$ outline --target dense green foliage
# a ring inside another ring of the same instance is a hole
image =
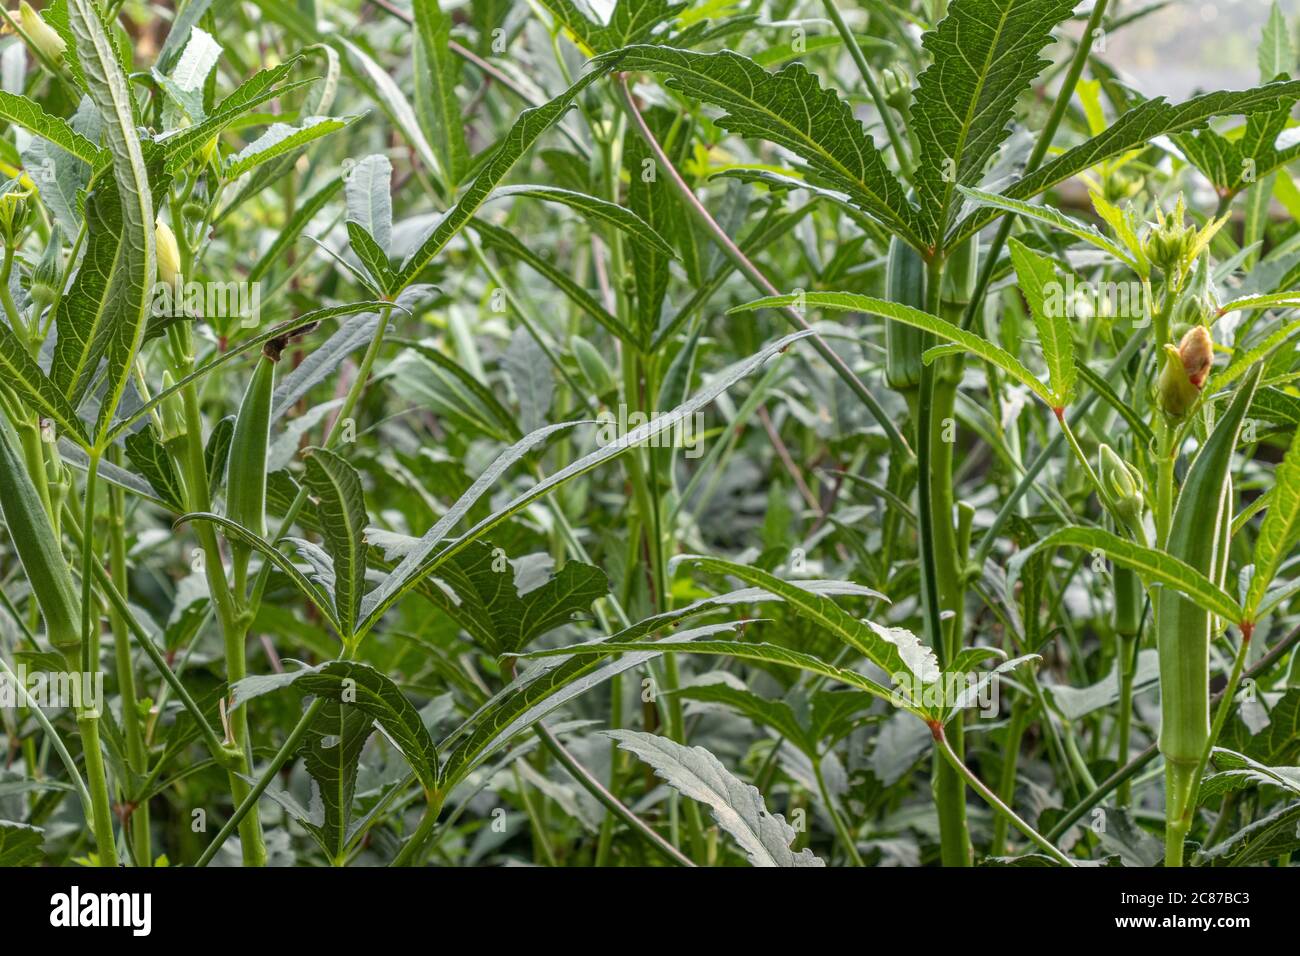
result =
[[[1108,61],[1104,36],[1141,27],[1154,8],[1110,0],[866,0],[369,1],[187,0],[177,5],[61,0],[9,12],[0,53],[0,305],[0,718],[0,864],[11,865],[922,865],[1286,865],[1300,844],[1300,694],[1294,545],[1300,536],[1299,229],[1294,28],[1275,7],[1261,39],[1257,88],[1147,99]]]

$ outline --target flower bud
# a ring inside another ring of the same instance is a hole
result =
[[[881,85],[885,100],[889,105],[900,112],[906,110],[910,103],[912,94],[910,76],[906,70],[900,65],[883,70],[881,76]]]
[[[1135,469],[1127,463],[1108,445],[1102,444],[1100,448],[1100,481],[1103,490],[1109,498],[1109,503],[1118,515],[1126,521],[1132,522],[1140,520],[1144,507],[1144,498],[1141,488],[1141,479]]]
[[[29,291],[32,300],[42,308],[52,303],[57,297],[62,277],[61,268],[61,252],[62,240],[60,228],[55,224],[50,239],[43,254],[33,271]]]
[[[169,226],[158,218],[155,232],[158,275],[160,281],[173,286],[180,271],[180,258],[178,246],[175,236]]]
[[[1181,271],[1195,248],[1197,236],[1196,230],[1189,228],[1184,222],[1185,204],[1180,194],[1173,214],[1166,217],[1160,207],[1156,207],[1157,221],[1148,232],[1145,243],[1145,252],[1148,259],[1155,265],[1166,272]]]
[[[66,50],[66,43],[62,37],[44,21],[38,12],[34,10],[26,0],[21,0],[18,12],[10,11],[10,16],[18,22],[36,50],[56,64],[62,63]]]
[[[1168,344],[1164,346],[1166,357],[1158,382],[1159,397],[1161,406],[1167,414],[1175,418],[1182,417],[1197,399],[1212,365],[1213,357],[1213,346],[1208,332],[1204,326],[1198,324],[1184,335],[1177,348]]]

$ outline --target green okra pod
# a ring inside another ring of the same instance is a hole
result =
[[[930,335],[915,327],[893,320],[885,319],[886,360],[886,380],[890,387],[900,391],[913,391],[919,386],[923,351],[932,344]],[[919,309],[925,309],[926,265],[920,253],[897,236],[890,241],[887,265],[886,299]]]
[[[240,405],[233,430],[228,462],[226,499],[228,517],[260,537],[265,537],[266,470],[275,369],[278,359],[278,350],[262,350]],[[231,544],[232,563],[236,583],[244,580],[251,553],[249,545],[236,541]]]
[[[44,618],[50,644],[66,656],[75,658],[81,645],[80,606],[72,576],[47,513],[25,464],[16,433],[9,421],[0,415],[0,507],[14,547]]]
[[[1159,744],[1161,752],[1170,763],[1195,765],[1199,761],[1209,735],[1209,648],[1212,631],[1212,615],[1172,588],[1160,587],[1156,600],[1157,647],[1159,652],[1162,699],[1162,721]],[[1242,382],[1227,409],[1191,464],[1174,510],[1166,550],[1212,579],[1222,581],[1227,569],[1226,551],[1232,514],[1232,484],[1229,469],[1243,421],[1256,389],[1261,370],[1257,366]]]

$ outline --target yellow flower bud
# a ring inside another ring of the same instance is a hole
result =
[[[1164,345],[1166,359],[1158,381],[1160,403],[1165,412],[1175,418],[1182,417],[1197,399],[1212,365],[1213,357],[1213,346],[1208,332],[1204,326],[1196,325],[1185,334],[1177,348],[1169,344]]]
[[[22,0],[17,15],[11,14],[17,20],[35,48],[42,54],[57,64],[62,62],[66,51],[66,43],[62,37],[44,21],[42,17],[26,1]]]
[[[156,241],[158,276],[160,281],[173,286],[180,271],[180,258],[178,246],[175,236],[169,226],[159,218],[156,222]]]

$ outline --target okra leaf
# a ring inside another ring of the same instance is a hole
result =
[[[901,694],[851,670],[830,664],[810,654],[771,644],[716,640],[682,640],[687,631],[668,639],[652,642],[624,641],[612,640],[564,647],[522,655],[526,658],[541,658],[573,655],[603,657],[633,652],[638,657],[683,653],[751,660],[783,667],[789,667],[834,680],[865,692],[923,720],[930,720],[933,715]],[[753,623],[742,621],[735,624]]]
[[[306,454],[303,484],[317,500],[327,550],[333,562],[334,578],[334,604],[339,622],[350,637],[357,620],[365,587],[367,556],[365,529],[369,524],[362,487],[356,470],[343,458],[322,448],[312,448]]]
[[[609,590],[608,580],[599,568],[576,561],[567,561],[559,571],[542,584],[524,592],[518,590],[516,571],[503,552],[479,540],[443,563],[437,572],[441,582],[454,593],[454,598],[435,585],[423,593],[468,631],[475,641],[494,656],[518,652],[537,637],[570,621],[575,614],[588,612],[593,601],[605,596]]]
[[[298,62],[296,57],[271,69],[260,71],[239,86],[215,107],[210,115],[202,122],[159,137],[157,141],[165,158],[167,172],[172,173],[179,171],[200,153],[210,141],[251,109],[274,98],[310,85],[315,80],[302,80],[276,87]]]
[[[412,7],[415,21],[415,61],[414,80],[415,100],[427,130],[432,136],[444,177],[449,187],[454,188],[460,181],[469,165],[470,158],[464,132],[463,103],[455,90],[460,78],[462,59],[451,50],[451,18],[441,11],[439,0],[414,0]]]
[[[564,467],[515,497],[504,506],[477,523],[464,534],[435,553],[437,547],[476,502],[513,463],[538,446],[552,433],[582,423],[576,422],[551,425],[533,432],[498,457],[444,516],[421,538],[420,542],[365,600],[358,632],[364,634],[382,617],[383,613],[436,568],[438,564],[560,485],[668,431],[710,403],[737,382],[762,366],[775,355],[810,333],[806,330],[782,337],[748,358],[718,373],[711,383],[682,404]]]
[[[792,867],[825,866],[824,862],[806,848],[796,853],[790,848],[797,835],[780,814],[769,813],[758,789],[732,775],[711,752],[701,747],[689,747],[652,734],[625,730],[613,730],[602,732],[615,741],[620,748],[634,754],[650,765],[660,777],[679,792],[706,805],[719,825],[734,837],[756,867]]]
[[[602,306],[596,298],[572,278],[568,272],[545,259],[510,232],[476,217],[470,221],[469,227],[475,231],[484,244],[500,253],[516,258],[537,272],[581,309],[603,326],[609,332],[625,342],[634,343],[635,338],[632,332]]]
[[[149,483],[158,496],[178,513],[185,511],[183,488],[171,457],[156,436],[151,426],[147,426],[126,437],[123,443],[127,457],[131,464]]]
[[[514,165],[541,135],[563,116],[580,93],[617,64],[618,60],[612,59],[580,78],[564,92],[546,104],[523,111],[451,209],[439,219],[431,231],[408,257],[397,273],[396,289],[405,288],[465,225]]]
[[[357,222],[369,233],[386,256],[390,249],[392,228],[391,163],[387,157],[381,154],[373,154],[365,157],[348,168],[343,179],[348,220]]]
[[[156,273],[154,208],[149,174],[135,120],[134,102],[115,47],[106,33],[97,8],[91,0],[68,0],[69,19],[90,98],[101,116],[111,164],[111,179],[103,178],[89,205],[87,251],[72,288],[61,302],[57,320],[59,332],[52,375],[75,407],[84,397],[101,358],[107,359],[106,384],[100,399],[95,438],[100,444],[111,426],[144,337]]]
[[[221,515],[207,512],[190,512],[179,517],[172,526],[177,527],[191,521],[206,521],[218,526],[229,539],[252,547],[282,571],[307,599],[311,601],[327,622],[341,636],[348,634],[349,630],[340,625],[330,598],[317,583],[311,580],[285,555],[270,543],[241,525]]]
[[[40,828],[21,823],[0,820],[0,867],[21,867],[41,865],[44,859],[43,847],[44,841],[44,831]]]
[[[623,232],[635,243],[642,243],[671,258],[676,258],[675,252],[667,240],[638,215],[631,210],[602,198],[554,186],[540,185],[517,185],[497,189],[492,193],[491,200],[516,196],[527,196],[567,206],[592,221],[606,223]]]
[[[1273,0],[1269,17],[1264,26],[1257,54],[1261,80],[1266,83],[1283,73],[1289,73],[1296,67],[1296,54],[1290,38],[1290,29],[1277,1]]]
[[[210,492],[214,492],[222,486],[234,433],[235,415],[228,415],[221,419],[211,430],[205,448],[205,464]]]
[[[431,170],[441,169],[438,160],[424,134],[423,129],[409,101],[389,72],[382,68],[363,50],[345,38],[341,42],[355,62],[359,64],[365,77],[373,87],[376,97],[389,117],[418,155],[422,163]]]
[[[1300,796],[1300,767],[1271,767],[1258,762],[1245,755],[1221,748],[1215,748],[1213,762],[1218,771],[1205,777],[1198,795],[1201,802],[1228,792],[1255,786],[1270,786],[1289,791],[1296,796]]]
[[[675,194],[658,182],[657,162],[649,146],[641,136],[631,136],[624,141],[623,166],[628,178],[627,202],[632,211],[668,235],[693,236],[690,223],[682,220],[682,209]],[[666,253],[651,243],[635,243],[631,248],[635,297],[636,322],[641,344],[647,344],[659,326],[670,278],[669,259],[673,257],[671,249]],[[674,139],[671,133],[680,116],[676,111],[663,108],[652,108],[642,115],[658,141],[669,144],[675,155],[669,154],[669,160],[679,167],[692,140],[684,131]]]
[[[961,204],[954,202],[954,187],[979,183],[991,158],[1007,136],[1018,98],[1027,91],[1034,78],[1050,63],[1039,54],[1052,40],[1052,29],[1071,15],[1075,0],[952,0],[946,17],[923,38],[922,46],[931,56],[931,65],[920,75],[911,110],[911,125],[919,144],[915,186],[927,244],[940,245]]]
[[[370,276],[378,286],[381,292],[387,294],[393,285],[392,270],[385,251],[371,234],[360,223],[349,220],[346,225],[352,249]]]
[[[780,598],[797,610],[802,618],[833,634],[879,667],[897,684],[905,685],[907,689],[918,689],[937,680],[941,674],[938,663],[933,654],[914,634],[904,628],[883,626],[857,619],[828,597],[802,587],[799,582],[787,581],[759,568],[722,559],[702,556],[686,556],[678,559],[702,570],[734,577]]]
[[[1242,91],[1217,91],[1194,97],[1180,104],[1170,104],[1162,97],[1147,100],[1120,115],[1104,132],[1065,152],[1005,190],[1001,197],[1007,200],[1024,201],[1100,163],[1133,150],[1144,148],[1156,137],[1199,129],[1215,116],[1250,114],[1257,111],[1276,109],[1288,97],[1300,96],[1300,81],[1282,81]],[[968,215],[952,232],[948,245],[953,245],[975,233],[995,217],[998,206]]]
[[[259,348],[272,339],[283,339],[306,327],[317,325],[327,319],[394,306],[391,302],[365,301],[341,306],[332,306],[308,312],[253,336],[228,349],[176,382],[172,387],[159,391],[151,399],[117,421],[108,436],[107,442],[111,442],[170,396],[176,393],[188,384],[202,379],[215,370],[254,348]]]
[[[1141,275],[1145,274],[1143,267],[1127,250],[1104,235],[1094,227],[1064,215],[1054,208],[1044,205],[1033,205],[1027,202],[973,188],[959,186],[960,191],[976,203],[1018,214],[1045,224],[1082,240],[1109,254]]]
[[[1202,851],[1199,859],[1212,865],[1243,866],[1262,863],[1300,848],[1300,802],[1294,802],[1252,822],[1224,840]]]
[[[419,714],[390,678],[366,664],[353,661],[333,661],[318,669],[303,669],[293,684],[304,691],[342,704],[345,709],[356,708],[377,723],[385,735],[404,756],[426,793],[433,793],[438,787],[438,752]]]
[[[282,123],[272,124],[262,135],[227,160],[222,170],[222,177],[227,181],[233,181],[243,174],[286,153],[296,150],[304,145],[344,128],[358,119],[359,115],[338,118],[317,116],[305,118],[298,127]]]
[[[24,96],[0,90],[0,119],[26,130],[49,141],[93,168],[102,164],[106,158],[104,152],[94,143],[73,129],[66,120],[47,113],[35,102]]]
[[[319,796],[323,813],[320,825],[308,824],[316,831],[321,844],[334,862],[341,862],[346,849],[361,752],[374,730],[375,719],[370,713],[356,706],[329,699],[307,729],[300,752],[304,768],[314,782],[314,796]]]
[[[6,322],[0,322],[0,370],[6,383],[25,403],[56,424],[60,432],[82,447],[88,447],[89,443],[85,428],[71,404],[56,384],[48,378]]]
[[[285,253],[297,240],[304,230],[344,184],[343,179],[336,176],[328,181],[297,207],[291,219],[276,235],[269,247],[249,271],[249,282],[260,281],[273,265],[283,263]]]
[[[1064,546],[1070,546],[1104,554],[1113,561],[1138,573],[1150,585],[1163,585],[1180,592],[1203,609],[1233,623],[1241,622],[1244,618],[1243,610],[1234,599],[1200,572],[1182,560],[1167,553],[1143,546],[1102,529],[1070,526],[1056,531],[1029,547],[1018,552],[1008,566],[1006,590],[1011,595],[1024,563],[1036,553]]]
[[[1250,295],[1231,300],[1223,305],[1218,310],[1218,316],[1226,315],[1235,311],[1241,311],[1280,308],[1300,308],[1300,290],[1289,291],[1258,295]]]
[[[790,704],[783,700],[767,698],[751,691],[722,682],[685,686],[673,693],[676,698],[710,704],[721,704],[762,725],[774,730],[812,759],[817,759],[817,742],[800,722]],[[835,697],[850,697],[854,695],[834,694]]]
[[[1245,618],[1252,621],[1282,561],[1288,557],[1300,533],[1300,441],[1293,439],[1282,461],[1275,470],[1270,502],[1256,539],[1253,562],[1254,572],[1245,600]]]
[[[736,630],[740,622],[726,622],[686,630],[647,647],[659,647],[646,653],[632,652],[613,662],[603,662],[596,657],[582,656],[564,661],[555,666],[538,666],[522,674],[485,704],[441,743],[444,749],[465,731],[469,732],[450,754],[441,772],[442,785],[448,792],[475,768],[516,735],[562,705],[614,676],[646,663],[662,651],[664,644],[691,640],[696,637]],[[633,636],[667,624],[651,618],[614,636]]]
[[[927,228],[921,214],[908,199],[902,185],[885,163],[884,155],[856,117],[850,104],[831,89],[823,88],[817,76],[800,64],[791,64],[772,74],[751,60],[729,50],[710,54],[639,44],[597,58],[594,62],[610,68],[666,74],[668,87],[726,110],[716,123],[739,136],[766,140],[788,149],[805,161],[821,183],[846,194],[855,206],[918,249],[926,246]]]
[[[796,307],[810,306],[842,311],[857,311],[892,319],[932,333],[999,367],[1029,389],[1050,407],[1055,407],[1053,393],[1011,353],[978,335],[964,330],[950,322],[905,305],[851,293],[839,292],[808,292],[791,295],[764,297],[730,309],[728,314],[765,308]]]
[[[1031,250],[1014,237],[1009,239],[1009,250],[1019,283],[1019,287],[1028,302],[1049,372],[1049,383],[1054,394],[1056,407],[1064,407],[1069,403],[1074,389],[1076,375],[1072,335],[1061,299],[1060,283],[1053,260]]]
[[[523,437],[516,417],[505,407],[491,390],[472,375],[464,366],[442,352],[429,342],[418,342],[393,336],[388,341],[412,350],[450,375],[463,385],[473,398],[486,409],[510,440],[517,441]]]
[[[547,8],[568,33],[590,53],[603,53],[629,44],[648,42],[660,24],[670,20],[687,7],[688,3],[673,3],[668,0],[617,0],[605,23],[596,22],[583,14],[571,0],[541,0],[543,6]]]

